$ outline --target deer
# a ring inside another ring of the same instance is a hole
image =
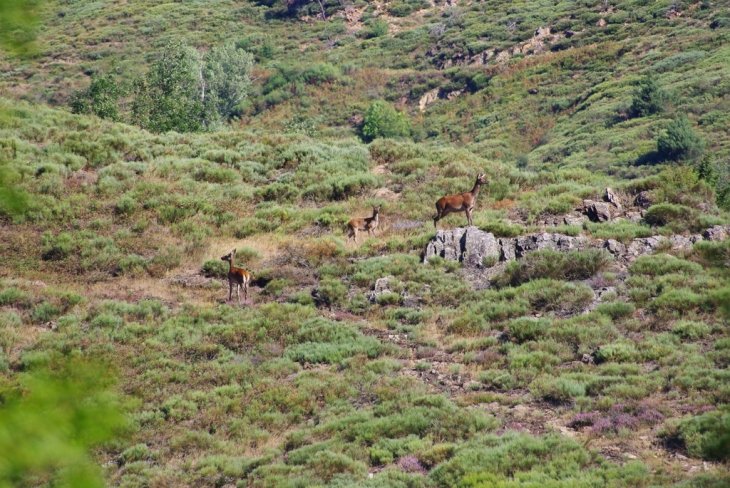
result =
[[[229,301],[232,300],[232,291],[235,283],[239,304],[241,303],[240,292],[241,288],[243,288],[244,296],[244,301],[247,300],[247,290],[251,277],[250,272],[245,269],[235,267],[234,263],[236,248],[232,252],[222,257],[221,260],[229,262],[229,271],[227,276],[229,281]]]
[[[469,192],[453,195],[445,196],[439,199],[436,203],[437,214],[434,218],[434,227],[437,228],[437,222],[450,213],[465,211],[469,226],[473,226],[472,218],[472,214],[481,185],[489,183],[484,174],[478,174],[473,189]]]
[[[349,231],[348,240],[353,236],[356,244],[357,244],[357,235],[358,231],[367,231],[369,236],[376,235],[375,231],[379,224],[379,213],[382,205],[378,206],[373,206],[373,213],[372,217],[366,218],[354,218],[349,221],[348,224]]]

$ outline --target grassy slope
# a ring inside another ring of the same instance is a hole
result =
[[[44,39],[66,39],[4,79],[11,93],[39,101],[63,101],[70,87],[82,85],[82,71],[106,66],[114,58],[128,76],[142,69],[145,52],[184,32],[191,42],[208,46],[245,23],[252,49],[286,31],[288,39],[272,60],[261,59],[262,85],[246,114],[247,128],[214,134],[151,135],[132,127],[4,99],[0,132],[2,157],[32,197],[27,214],[0,227],[2,358],[6,379],[62,355],[98,355],[116,365],[133,423],[128,437],[98,451],[110,481],[126,486],[292,485],[450,486],[463,479],[473,487],[515,478],[544,485],[551,479],[562,484],[667,485],[694,477],[693,483],[722,483],[727,468],[713,463],[704,478],[695,476],[703,453],[701,436],[685,430],[680,445],[689,461],[673,458],[663,439],[677,440],[674,421],[727,404],[727,320],[717,308],[728,285],[723,247],[700,249],[669,264],[660,256],[628,270],[611,266],[587,284],[617,287],[600,311],[574,317],[566,308],[583,309],[586,283],[534,282],[501,290],[476,291],[450,263],[419,264],[419,255],[429,237],[433,200],[468,186],[477,170],[486,170],[494,185],[481,196],[474,223],[502,233],[527,232],[542,215],[565,213],[584,198],[598,198],[608,184],[628,196],[648,187],[661,199],[687,206],[686,214],[656,232],[697,231],[728,216],[705,204],[708,192],[686,172],[670,170],[645,180],[627,179],[661,172],[663,166],[634,166],[636,158],[655,148],[653,138],[666,116],[614,121],[617,108],[629,102],[632,79],[680,50],[706,50],[703,59],[660,72],[661,83],[676,94],[672,109],[704,122],[696,127],[719,157],[727,155],[725,33],[706,28],[716,9],[687,8],[689,15],[673,21],[648,15],[669,3],[630,2],[618,9],[636,16],[607,30],[595,29],[595,5],[483,2],[440,17],[443,6],[395,22],[397,36],[364,40],[344,34],[332,50],[324,48],[337,24],[268,19],[274,10],[244,2],[165,4],[58,4],[50,7]],[[485,68],[438,70],[441,62],[478,41],[504,49],[530,37],[537,26],[565,21],[570,11],[581,21],[575,49],[529,56]],[[377,95],[397,100],[412,93],[405,106],[427,138],[420,143],[376,141],[366,146],[352,137],[346,121]],[[259,280],[247,308],[218,303],[226,295],[220,280],[200,277],[200,265],[231,250],[240,247]],[[317,86],[295,81],[266,93],[265,80],[277,63],[295,64],[303,52],[309,62],[329,62],[341,68],[334,82]],[[384,197],[378,187],[397,192],[386,204],[382,235],[358,248],[343,242],[342,224]],[[425,82],[460,89],[456,77],[482,71],[492,76],[487,89],[434,104],[423,116],[415,107]],[[394,294],[370,305],[364,295],[379,276],[395,275],[394,290],[422,297],[422,310],[403,308]],[[626,239],[653,232],[646,225],[597,224],[565,231]],[[316,119],[322,130],[314,137],[278,132],[292,113]],[[447,23],[441,40],[425,36],[422,22]],[[582,411],[603,427],[581,428],[570,421]],[[499,28],[510,15],[521,22],[514,34]],[[601,365],[585,365],[579,359],[600,349]],[[313,287],[332,306],[316,308],[311,293]],[[297,93],[290,100],[272,104],[277,91]],[[516,169],[514,157],[527,154],[528,170]],[[426,55],[431,41],[440,47],[439,55]],[[410,221],[426,221],[427,226],[402,229]],[[499,224],[509,215],[518,225]]]

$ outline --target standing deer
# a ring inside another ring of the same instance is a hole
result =
[[[349,232],[348,239],[349,242],[350,237],[354,237],[355,242],[357,245],[357,235],[358,231],[367,231],[369,236],[376,235],[375,231],[379,224],[379,212],[382,205],[380,206],[373,206],[373,213],[372,217],[366,218],[353,218],[348,223]]]
[[[482,184],[489,184],[489,180],[487,180],[484,174],[478,174],[473,189],[469,192],[442,197],[436,203],[437,215],[434,219],[434,225],[437,229],[437,222],[450,213],[465,211],[467,216],[469,226],[473,225],[472,220],[472,213],[480,188]]]
[[[229,262],[229,270],[228,274],[229,286],[229,302],[232,298],[232,291],[235,283],[239,304],[241,303],[240,294],[241,287],[243,288],[244,294],[244,301],[247,300],[247,291],[251,276],[249,272],[246,269],[234,267],[234,263],[236,248],[231,253],[222,257],[221,260]]]

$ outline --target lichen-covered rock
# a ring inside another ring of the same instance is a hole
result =
[[[500,238],[499,243],[501,250],[500,260],[508,262],[516,260],[516,239],[512,238]]]
[[[727,239],[730,234],[730,226],[724,226],[716,225],[704,231],[704,236],[707,240],[714,241],[723,241]]]
[[[622,210],[621,200],[620,199],[612,189],[607,187],[606,192],[604,197],[606,201],[614,205],[618,210]]]
[[[597,222],[606,222],[612,220],[611,206],[607,203],[603,202],[597,202],[590,200],[583,200],[583,207],[584,211],[590,220]]]
[[[563,220],[566,225],[582,225],[585,220],[586,220],[584,216],[579,214],[567,214],[569,215],[565,215]]]
[[[613,239],[608,239],[605,243],[605,247],[609,252],[615,256],[619,256],[625,254],[626,250],[626,246],[618,241]]]
[[[499,243],[492,233],[483,231],[476,227],[470,227],[447,230],[439,230],[427,247],[424,258],[424,262],[434,256],[439,256],[445,259],[459,261],[470,267],[480,267],[485,257],[492,256],[500,260],[501,252]]]
[[[547,249],[567,252],[567,251],[584,249],[588,243],[587,239],[582,237],[573,237],[555,233],[543,233],[515,238],[515,254],[516,258],[522,258],[528,253],[534,251]]]

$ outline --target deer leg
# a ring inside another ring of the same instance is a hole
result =
[[[244,281],[243,287],[244,293],[244,302],[247,301],[247,297],[248,281]]]
[[[229,297],[228,301],[231,301],[232,299],[232,294],[233,284],[232,280],[229,279]]]
[[[473,225],[472,220],[472,209],[468,208],[467,207],[466,212],[468,223],[468,225],[471,226]]]
[[[241,286],[239,282],[236,286],[237,292],[238,303],[240,304],[241,303],[240,290]]]

